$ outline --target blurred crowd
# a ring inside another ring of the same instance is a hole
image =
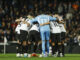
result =
[[[4,40],[4,36],[6,36],[8,41],[15,41],[15,28],[17,24],[15,23],[15,19],[16,19],[21,16],[26,16],[30,14],[30,13],[34,14],[32,15],[35,16],[39,15],[40,12],[47,12],[51,14],[55,14],[56,13],[62,15],[63,15],[64,21],[65,19],[66,28],[67,32],[66,33],[66,40],[68,43],[69,44],[73,44],[71,45],[76,44],[79,42],[80,42],[80,16],[79,18],[80,14],[80,4],[79,0],[0,0],[0,42],[3,42]]]

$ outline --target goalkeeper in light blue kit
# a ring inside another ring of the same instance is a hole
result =
[[[54,18],[48,15],[42,14],[38,16],[31,20],[30,19],[30,24],[32,24],[34,22],[38,22],[39,23],[40,31],[41,38],[42,42],[42,49],[43,57],[47,57],[49,53],[49,46],[50,34],[50,26],[49,25],[51,20],[56,20],[56,18]],[[47,55],[45,52],[45,41],[47,41]]]

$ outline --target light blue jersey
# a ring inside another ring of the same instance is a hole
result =
[[[43,24],[48,22],[52,20],[56,20],[56,18],[50,17],[52,16],[41,14],[43,15],[40,15],[36,17],[32,20],[30,21],[31,23],[36,22],[40,23],[38,24]],[[49,25],[43,25],[45,26],[40,26],[40,31],[46,30],[50,30],[50,29]]]

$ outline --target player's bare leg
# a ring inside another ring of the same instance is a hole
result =
[[[28,56],[27,50],[28,52],[28,42],[27,41],[23,41],[22,46],[22,50],[25,58],[26,57]]]

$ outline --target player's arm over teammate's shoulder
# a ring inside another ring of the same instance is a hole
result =
[[[28,21],[30,22],[27,22],[31,25],[35,22],[37,22],[37,19],[35,18]]]
[[[41,26],[50,24],[50,22],[46,22],[48,23],[40,24],[40,26]]]
[[[50,16],[49,17],[50,22],[51,21],[55,21],[57,18]]]

